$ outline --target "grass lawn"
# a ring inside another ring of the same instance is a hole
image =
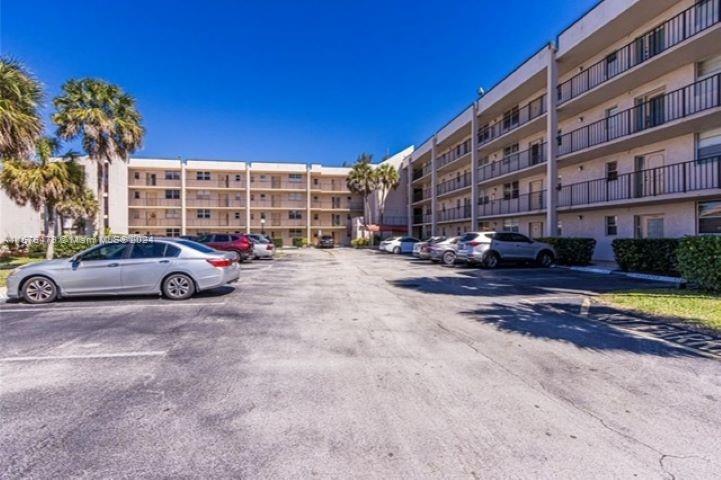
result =
[[[13,269],[24,264],[31,263],[43,260],[44,259],[37,259],[25,257],[11,257],[7,259],[0,260],[0,287],[6,287],[7,278],[10,274]]]
[[[625,291],[602,295],[601,300],[609,304],[647,314],[681,319],[700,324],[714,329],[721,330],[721,294],[712,294],[691,290],[667,289],[651,289],[647,290]]]

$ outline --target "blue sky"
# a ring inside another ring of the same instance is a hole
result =
[[[136,97],[148,132],[140,156],[149,156],[267,161],[295,161],[337,165],[354,160],[360,152],[370,152],[377,159],[425,139],[472,101],[479,86],[490,87],[594,4],[596,0],[356,1],[335,0],[177,1],[132,0],[112,1],[1,0],[0,51],[21,61],[45,84],[48,100],[57,95],[64,80],[88,75],[117,83]]]

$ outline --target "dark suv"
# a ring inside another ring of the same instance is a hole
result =
[[[320,248],[334,248],[334,240],[332,236],[328,235],[324,235],[319,239],[318,246]]]
[[[214,249],[218,250],[235,252],[238,254],[240,263],[253,257],[253,241],[247,234],[207,234],[199,237],[198,242],[205,244]]]

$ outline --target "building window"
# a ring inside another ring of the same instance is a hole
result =
[[[236,219],[240,219],[241,217],[241,213],[239,212],[234,212],[234,218]]]
[[[165,212],[165,218],[172,219],[179,219],[180,217],[180,210],[178,209],[166,209]]]
[[[506,232],[519,233],[519,224],[518,220],[514,219],[504,219],[503,224],[503,231]]]
[[[164,176],[166,180],[180,180],[180,172],[176,171],[164,171]]]
[[[196,180],[203,181],[211,180],[210,179],[210,172],[208,171],[200,171],[196,172]]]
[[[508,129],[513,128],[519,124],[519,110],[518,106],[517,106],[504,113],[503,121],[503,125],[504,129]]]
[[[319,179],[318,178],[315,178],[314,177],[313,182],[316,187],[319,183]]]
[[[698,234],[721,234],[721,199],[712,201],[698,203]]]
[[[134,179],[139,180],[140,178],[140,173],[136,171],[135,173],[134,171]]]
[[[289,236],[292,238],[301,238],[305,235],[303,235],[303,230],[301,229],[290,229],[289,232]]]
[[[204,190],[198,190],[196,193],[196,198],[199,199],[210,199],[210,191]]]
[[[302,180],[302,174],[298,174],[294,173],[293,174],[289,174],[288,177],[290,182],[301,182]]]
[[[634,238],[664,238],[664,219],[663,215],[636,215],[634,218]]]
[[[607,236],[616,236],[618,231],[617,226],[617,216],[605,216],[605,230]]]
[[[606,165],[606,180],[609,181],[613,181],[618,180],[618,166],[616,161],[611,161],[613,162],[607,162]]]
[[[165,199],[180,199],[180,190],[165,190]]]
[[[236,182],[240,182],[242,179],[242,178],[241,174],[235,174],[235,180]]]
[[[721,72],[721,55],[716,55],[718,56],[711,57],[697,63],[697,79],[700,80],[711,76]]]
[[[519,184],[518,180],[513,182],[503,184],[503,190],[504,200],[515,199],[519,197]]]
[[[707,159],[711,157],[716,157],[721,155],[721,128],[715,129],[699,133],[697,139],[697,159]]]
[[[290,210],[288,215],[290,216],[288,218],[292,220],[300,220],[302,219],[302,215],[301,211],[295,210]]]
[[[313,219],[314,221],[318,221],[319,219],[319,215],[316,213],[313,214]]]
[[[198,209],[196,213],[196,217],[200,219],[207,219],[211,218],[211,211],[208,209]]]
[[[169,237],[177,237],[181,235],[180,229],[178,228],[170,228],[166,229],[166,236]]]
[[[134,199],[140,199],[140,192],[136,191],[134,191],[133,194]]]
[[[302,201],[303,199],[303,194],[301,193],[289,193],[288,195],[288,199],[291,201]]]

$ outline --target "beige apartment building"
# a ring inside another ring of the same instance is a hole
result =
[[[339,244],[349,244],[352,234],[352,219],[363,215],[363,207],[361,199],[349,191],[346,185],[347,168],[300,164],[231,162],[227,161],[131,159],[127,166],[127,233],[175,236],[192,235],[210,232],[263,233],[283,240],[287,246],[296,238],[306,238],[313,241],[321,235],[332,235]]]
[[[604,0],[532,56],[414,151],[408,166],[412,180],[408,188],[409,228],[417,237],[433,234],[454,235],[467,230],[499,230],[519,232],[535,237],[551,235],[594,237],[597,241],[596,259],[613,260],[611,242],[618,237],[679,237],[691,234],[721,234],[721,0]]]

